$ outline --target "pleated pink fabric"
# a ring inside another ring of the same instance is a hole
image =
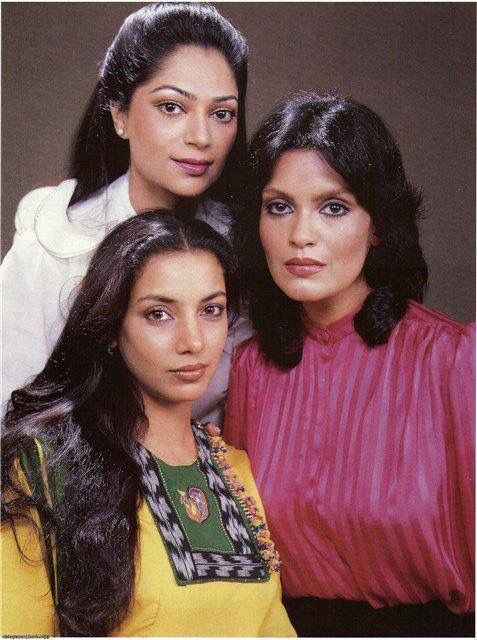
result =
[[[326,328],[308,323],[302,362],[290,371],[281,371],[263,360],[254,340],[237,352],[231,376],[224,433],[225,441],[248,451],[273,538],[283,561],[282,580],[285,594],[292,597],[310,596],[368,601],[374,608],[440,599],[458,614],[473,611],[474,491],[474,354],[475,326],[462,324],[413,302],[404,318],[398,323],[386,345],[368,349],[353,328],[353,313]]]

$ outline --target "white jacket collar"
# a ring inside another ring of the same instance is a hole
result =
[[[39,243],[49,254],[61,259],[73,258],[94,251],[108,233],[121,222],[133,216],[135,212],[129,200],[129,171],[109,185],[91,195],[88,199],[69,206],[70,201],[77,183],[77,179],[69,179],[50,189],[49,193],[37,206],[34,217],[34,229]],[[208,223],[222,235],[227,236],[230,224],[227,208],[223,205],[207,198],[199,204],[195,217]]]
[[[54,188],[39,205],[35,213],[34,228],[38,241],[47,252],[59,258],[72,258],[91,251],[97,247],[108,232],[119,223],[135,214],[128,196],[129,176],[127,172],[108,186],[96,192],[86,200],[77,203],[70,208],[69,204],[77,183],[77,179],[71,179],[64,181]]]

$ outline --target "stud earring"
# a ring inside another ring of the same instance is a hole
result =
[[[123,136],[125,132],[124,128],[120,127],[122,128],[119,128],[117,132],[119,136]]]
[[[114,355],[114,348],[109,345],[107,349],[109,355],[112,356]]]

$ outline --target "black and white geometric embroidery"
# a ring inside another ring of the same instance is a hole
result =
[[[159,528],[170,557],[182,581],[189,581],[193,579],[194,571],[194,563],[189,546],[178,519],[167,498],[153,457],[148,450],[139,445],[137,449],[137,460],[142,468],[141,481],[144,496],[147,501],[153,516]]]
[[[244,555],[238,555],[222,554],[207,552],[194,553],[193,554],[196,565],[197,574],[201,579],[209,577],[236,578],[254,578],[256,575],[256,569],[257,557],[253,555],[248,556]]]
[[[269,577],[268,569],[258,551],[255,541],[243,521],[243,517],[235,501],[215,466],[212,460],[208,438],[200,428],[193,424],[192,427],[197,441],[199,456],[199,466],[206,478],[209,488],[216,496],[224,526],[231,540],[235,550],[234,554],[225,553],[192,551],[175,510],[170,503],[152,453],[138,444],[137,460],[141,468],[141,479],[142,489],[169,555],[178,584],[184,585],[195,581],[222,580],[266,581]]]

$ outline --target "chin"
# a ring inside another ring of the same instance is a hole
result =
[[[207,190],[209,186],[203,188],[187,189],[182,190],[177,192],[176,195],[179,199],[196,199],[201,197]]]
[[[324,298],[328,296],[329,292],[319,288],[311,286],[311,287],[307,284],[302,284],[296,283],[291,286],[289,282],[282,286],[278,285],[289,298],[298,302],[313,302]]]
[[[202,396],[203,396],[208,386],[203,384],[192,386],[193,384],[192,382],[189,387],[184,389],[180,390],[171,391],[169,397],[169,401],[178,403],[185,402],[193,402],[197,400]]]
[[[192,178],[178,184],[173,188],[171,190],[177,198],[198,198],[203,194],[214,184],[215,180],[206,179],[208,181],[200,181],[194,178]]]

